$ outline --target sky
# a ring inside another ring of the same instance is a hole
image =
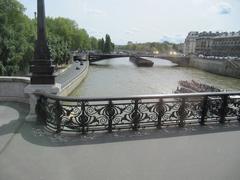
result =
[[[240,0],[45,0],[46,12],[46,16],[57,17],[64,17],[72,19],[78,23],[79,27],[87,30],[90,35],[99,38],[104,37],[106,33],[110,34],[112,41],[116,44],[125,44],[129,41],[136,42],[157,42],[168,41],[176,43],[182,43],[190,31],[230,31],[240,31]],[[29,17],[33,17],[37,7],[37,0],[19,0],[26,8],[26,13]]]

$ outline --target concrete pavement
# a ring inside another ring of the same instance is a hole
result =
[[[22,104],[10,103],[2,103],[0,106],[0,141],[1,145],[0,156],[0,180],[67,180],[92,180],[96,179],[101,180],[164,180],[177,180],[181,179],[186,180],[240,180],[240,173],[239,169],[240,165],[240,145],[239,141],[240,135],[240,124],[220,126],[211,126],[199,128],[183,128],[156,130],[148,130],[137,132],[121,132],[110,134],[89,134],[85,136],[81,135],[57,135],[47,130],[39,124],[35,123],[27,123],[22,121],[27,112],[28,107]]]

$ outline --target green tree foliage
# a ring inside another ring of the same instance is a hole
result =
[[[0,60],[1,64],[0,71],[1,75],[11,75],[15,74],[19,70],[24,70],[26,64],[28,64],[28,58],[32,56],[32,52],[34,43],[33,40],[35,35],[33,32],[34,27],[29,20],[24,14],[24,7],[18,1],[14,0],[0,0]]]
[[[56,65],[68,64],[70,57],[70,53],[68,43],[61,38],[62,37],[56,36],[49,36],[49,47],[51,55],[51,57]]]
[[[154,51],[158,51],[161,55],[161,53],[164,54],[171,52],[169,51],[174,51],[178,50],[175,48],[178,47],[174,44],[166,41],[162,43],[157,42],[141,43],[129,43],[128,45],[122,46],[118,46],[117,49],[120,50],[127,51],[142,52],[153,53]]]
[[[97,50],[98,48],[98,40],[94,37],[90,37],[91,50]]]
[[[99,48],[97,48],[99,52],[105,53],[109,53],[113,52],[115,47],[114,43],[112,43],[110,35],[106,34],[105,39],[106,40],[102,39],[104,38],[97,40],[97,47]]]
[[[103,38],[101,39],[99,39],[98,42],[98,51],[103,52],[104,52],[104,46],[105,42]]]
[[[29,63],[33,58],[34,47],[36,38],[36,26],[37,24],[36,19],[31,19],[27,17],[24,13],[24,6],[16,0],[0,0],[0,75],[13,75],[19,72],[27,72]],[[68,63],[70,56],[70,50],[97,50],[101,52],[107,51],[107,53],[112,51],[114,46],[109,35],[106,36],[106,40],[107,44],[106,45],[104,39],[99,40],[94,37],[90,37],[85,29],[79,28],[76,22],[70,19],[60,17],[56,18],[47,17],[46,20],[48,41],[52,59],[53,59],[55,64],[59,65]]]
[[[111,39],[109,35],[107,34],[105,38],[104,51],[104,53],[110,53],[112,48],[111,45],[112,47]]]

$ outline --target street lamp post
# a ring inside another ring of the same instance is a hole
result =
[[[31,63],[30,72],[32,73],[31,78],[31,84],[55,84],[55,76],[53,75],[54,71],[54,66],[52,65],[52,61],[50,58],[50,53],[47,41],[46,33],[45,14],[45,9],[44,0],[37,0],[37,39],[35,45],[34,59]]]
[[[27,121],[36,121],[36,114],[35,109],[38,97],[34,94],[39,91],[51,94],[57,94],[59,93],[61,89],[61,85],[60,84],[56,84],[55,81],[54,70],[55,68],[50,57],[50,53],[47,41],[46,33],[45,14],[45,7],[44,0],[37,0],[37,39],[35,45],[34,58],[32,62],[31,63],[30,69],[31,75],[31,83],[25,88],[24,92],[29,96],[29,100],[30,108],[28,116],[26,118]]]

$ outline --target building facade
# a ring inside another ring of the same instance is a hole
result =
[[[235,32],[237,33],[231,32],[233,33],[223,33],[220,35],[214,38],[213,37],[211,48],[211,55],[214,56],[218,56],[225,57],[229,56],[234,57],[240,57],[240,32]]]
[[[196,44],[196,40],[198,36],[198,32],[193,31],[191,32],[190,32],[185,40],[184,45],[183,51],[184,55],[188,55],[195,54]]]
[[[211,49],[213,42],[213,38],[219,36],[220,33],[216,32],[218,33],[206,32],[202,32],[201,34],[200,32],[196,40],[196,45],[195,54],[200,55],[200,54],[206,56],[212,55],[211,54]]]
[[[187,55],[195,54],[196,55],[210,56],[229,57],[227,56],[234,57],[240,57],[240,31],[238,32],[233,32],[229,33],[225,32],[220,33],[218,32],[215,33],[211,32],[200,32],[202,33],[194,32],[190,32],[187,37],[184,44],[184,54]]]

